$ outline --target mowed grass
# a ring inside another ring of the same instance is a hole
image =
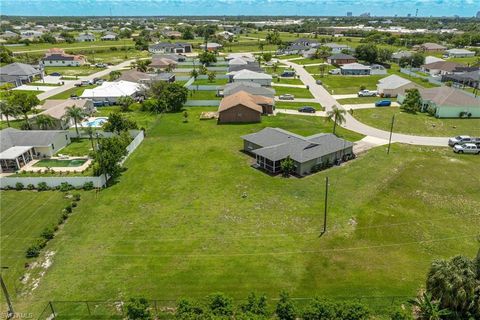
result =
[[[57,154],[60,154],[72,156],[85,156],[89,155],[92,151],[92,144],[90,139],[83,138],[85,139],[71,139],[71,143],[60,150]]]
[[[387,75],[356,76],[330,75],[326,75],[323,77],[315,76],[316,79],[320,79],[322,82],[324,87],[332,94],[350,94],[357,93],[360,89],[361,86],[365,86],[366,89],[375,90],[379,79],[386,77]]]
[[[392,116],[395,115],[394,132],[430,136],[450,136],[463,135],[480,136],[480,119],[440,119],[430,116],[426,113],[422,113],[412,114],[403,112],[397,107],[389,107],[387,108],[378,108],[355,110],[354,117],[363,123],[378,128],[389,131],[391,126]]]
[[[281,101],[277,101],[275,104],[276,109],[292,109],[296,110],[301,107],[306,106],[310,106],[314,108],[318,111],[319,111],[323,110],[322,106],[318,103],[302,102],[297,102]]]
[[[223,85],[227,84],[228,80],[229,79],[217,79],[217,78],[212,81],[211,81],[208,79],[198,79],[193,82],[192,85]]]
[[[72,88],[59,93],[49,98],[50,99],[58,99],[62,100],[63,99],[67,99],[71,97],[71,95],[76,95],[79,97],[81,96],[86,89],[91,89],[97,87],[97,85],[87,85],[89,86],[74,87]]]
[[[67,66],[65,67],[45,67],[45,73],[49,75],[50,74],[56,72],[60,73],[63,76],[71,77],[72,76],[86,76],[106,69],[88,66],[80,66],[76,67],[72,66]]]
[[[198,90],[197,92],[196,90],[194,91],[190,90],[188,99],[191,100],[220,100],[221,98],[216,95],[217,91],[216,90],[202,91]]]
[[[363,97],[351,98],[337,99],[337,102],[343,105],[348,104],[359,104],[374,103],[378,101],[383,100],[397,101],[397,98],[384,98],[376,96],[374,97]]]
[[[237,298],[245,298],[250,291],[264,292],[273,299],[282,290],[288,290],[293,297],[331,296],[369,296],[414,295],[422,284],[432,259],[462,254],[473,256],[479,248],[475,239],[480,221],[479,212],[478,178],[470,171],[478,162],[477,157],[455,155],[449,149],[394,145],[389,156],[381,146],[346,164],[302,179],[271,177],[251,167],[252,158],[241,152],[242,144],[241,135],[255,132],[266,126],[279,127],[304,135],[330,131],[332,127],[316,117],[290,116],[264,117],[262,123],[243,125],[217,125],[215,121],[198,121],[199,112],[216,109],[190,108],[189,123],[184,123],[182,113],[164,115],[148,130],[146,139],[126,162],[126,170],[117,183],[81,204],[50,248],[57,252],[52,265],[33,294],[17,302],[17,309],[38,313],[49,300],[105,300],[126,299],[132,296],[171,300],[181,297],[201,297],[219,290]],[[324,178],[328,175],[330,179],[328,231],[322,238]],[[348,134],[349,138],[356,140],[355,134]]]
[[[272,84],[276,83],[283,84],[301,85],[305,84],[299,79],[297,78],[284,78],[278,77],[273,79]]]
[[[279,96],[285,94],[291,94],[295,96],[295,98],[313,98],[313,96],[309,90],[305,88],[289,87],[275,86],[273,87],[277,93],[274,95]]]

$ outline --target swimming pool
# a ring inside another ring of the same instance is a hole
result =
[[[98,117],[94,118],[91,118],[87,121],[82,122],[81,125],[81,126],[86,127],[102,127],[104,123],[105,123],[108,121],[108,117]]]

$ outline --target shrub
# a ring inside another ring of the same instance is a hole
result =
[[[91,182],[85,182],[83,185],[83,189],[89,191],[87,190],[92,190],[94,187],[93,182],[89,181]]]
[[[209,298],[209,302],[208,304],[209,308],[213,314],[213,315],[220,316],[225,316],[229,317],[229,316],[233,315],[233,299],[221,293],[217,293],[207,297]]]
[[[280,298],[277,304],[275,312],[279,320],[295,320],[296,318],[296,309],[294,304],[287,293],[286,292],[282,292],[281,294],[280,292]]]
[[[46,182],[40,182],[39,184],[38,182],[37,189],[40,191],[44,191],[49,189],[48,184],[47,186]]]
[[[360,91],[367,89],[366,88],[366,86],[365,85],[361,85],[359,89],[360,89]]]
[[[136,320],[142,320],[151,319],[152,317],[149,310],[149,305],[147,300],[143,298],[138,298],[140,299],[130,299],[130,300],[126,305],[126,307],[127,319]]]
[[[369,315],[370,313],[367,307],[359,302],[347,302],[349,301],[339,304],[338,309],[337,317],[340,319],[361,320],[364,320],[369,319]]]
[[[73,189],[74,187],[70,184],[66,182],[62,182],[60,185],[59,190],[63,192],[65,192]]]
[[[329,319],[335,319],[337,312],[337,308],[335,304],[327,300],[322,300],[316,299],[309,304],[303,314],[303,320]]]
[[[69,214],[67,212],[63,212],[60,218],[59,219],[58,224],[60,225],[64,223],[66,219],[67,221]]]
[[[27,258],[31,258],[38,257],[41,249],[36,246],[37,245],[31,245],[26,251],[26,256]]]
[[[24,184],[20,182],[17,182],[15,185],[15,189],[18,190],[23,190],[24,188]]]
[[[28,184],[27,187],[28,190],[32,190],[36,188],[35,187],[33,184]]]
[[[54,238],[54,228],[46,228],[42,231],[41,236],[41,237],[47,240],[50,240]]]
[[[73,200],[76,201],[80,201],[81,197],[82,196],[78,193],[74,193],[76,194],[73,194]]]
[[[77,207],[77,202],[73,201],[71,204],[72,209],[73,208]]]
[[[72,206],[71,205],[67,205],[64,209],[65,212],[67,213],[71,213],[72,211]]]
[[[195,301],[184,299],[182,299],[178,301],[177,305],[176,314],[175,314],[177,319],[200,319],[202,315],[206,313],[203,306],[202,305]]]

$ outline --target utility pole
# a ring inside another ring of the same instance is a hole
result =
[[[321,236],[326,233],[327,223],[328,202],[328,194],[329,180],[328,175],[325,179],[325,192],[324,215],[324,221],[323,230],[320,235]]]
[[[14,311],[12,303],[6,286],[3,279],[2,275],[0,273],[0,284],[2,288],[3,293],[5,296],[8,307],[7,319],[12,319],[14,315]],[[2,267],[2,269],[7,269],[7,267]]]
[[[388,155],[390,152],[391,142],[393,130],[394,123],[395,117],[395,113],[392,117],[390,132],[389,138],[389,142],[387,152]]]

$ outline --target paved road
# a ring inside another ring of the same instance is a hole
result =
[[[309,86],[310,90],[316,101],[320,103],[324,107],[326,112],[331,111],[333,106],[337,106],[345,110],[345,107],[339,104],[331,94],[323,87],[315,83],[315,79],[300,65],[284,60],[282,62],[293,68],[300,77],[304,84]],[[342,127],[362,134],[368,136],[379,139],[388,140],[390,135],[388,131],[381,130],[367,125],[360,122],[347,112],[345,115],[346,120]],[[396,133],[392,133],[392,141],[402,143],[418,145],[437,146],[447,146],[448,141],[448,137],[436,137],[418,136]]]
[[[68,81],[63,85],[38,95],[37,96],[39,100],[44,100],[57,94],[73,88],[75,84],[83,80],[90,80],[104,76],[109,74],[110,72],[128,67],[129,67],[132,62],[136,61],[136,59],[131,59],[133,60],[128,60],[123,62],[119,64],[105,69],[93,74],[86,76],[78,77],[78,81]]]

